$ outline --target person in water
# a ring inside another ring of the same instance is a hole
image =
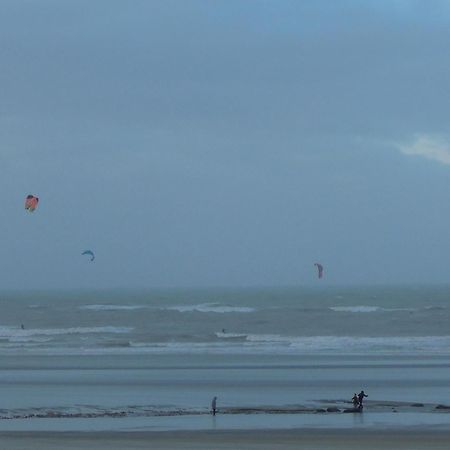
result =
[[[367,397],[369,396],[365,394],[364,390],[363,390],[358,394],[359,408],[362,409],[363,407],[363,400],[366,396]]]
[[[354,408],[358,408],[359,404],[359,401],[358,396],[355,392],[353,398],[352,396],[352,401]]]
[[[211,412],[214,417],[216,414],[216,405],[217,397],[215,397],[217,396],[213,397],[211,404]]]

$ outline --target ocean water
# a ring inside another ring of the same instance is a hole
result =
[[[369,426],[382,422],[409,425],[450,423],[449,416],[429,408],[424,412],[405,412],[400,418],[384,411],[370,412],[370,401],[420,402],[427,404],[450,404],[450,287],[388,287],[209,290],[78,292],[65,293],[47,292],[2,293],[0,299],[0,429],[140,429],[144,427],[162,429],[256,426],[254,421],[267,427],[346,424],[350,426]],[[335,405],[345,408],[352,395],[362,388],[370,395],[365,420],[307,414],[285,414],[285,420],[267,410],[293,407],[311,409]],[[208,416],[208,406],[213,395],[219,396],[218,405],[225,412],[237,408],[253,408],[252,413],[226,415],[212,422]]]

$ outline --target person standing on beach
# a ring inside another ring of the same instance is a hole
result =
[[[211,406],[211,412],[214,417],[216,414],[216,404],[217,398],[216,396],[212,399]]]
[[[355,392],[353,398],[352,396],[352,401],[354,408],[357,408],[359,404],[359,399],[357,394]]]
[[[364,390],[363,390],[358,394],[359,408],[362,409],[363,407],[363,400],[366,396],[367,397],[369,396],[365,394]]]

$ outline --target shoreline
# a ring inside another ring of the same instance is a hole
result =
[[[219,407],[216,416],[242,415],[248,416],[253,415],[317,415],[361,414],[370,413],[422,413],[445,414],[450,413],[450,406],[444,404],[398,401],[366,400],[364,411],[353,407],[350,401],[342,400],[316,400],[316,406],[307,406],[299,404],[278,405],[231,406]],[[96,407],[89,405],[77,405],[77,409],[73,407],[67,409],[54,407],[50,408],[33,408],[27,412],[22,409],[18,410],[11,409],[6,415],[4,410],[0,410],[0,421],[6,420],[71,419],[117,418],[160,417],[203,416],[211,415],[209,408],[184,408],[180,407],[162,408],[150,405],[132,406],[118,406],[107,409],[103,407]]]

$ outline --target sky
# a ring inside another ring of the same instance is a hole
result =
[[[1,214],[0,289],[137,288],[207,286],[260,286],[409,283],[448,283],[450,279],[450,4],[444,1],[298,1],[172,0],[127,2],[106,0],[0,0],[0,164]],[[39,208],[31,214],[24,210],[24,197],[30,193],[40,198]],[[324,280],[316,279],[315,261],[325,266]],[[97,253],[94,263],[80,254],[88,248]]]

